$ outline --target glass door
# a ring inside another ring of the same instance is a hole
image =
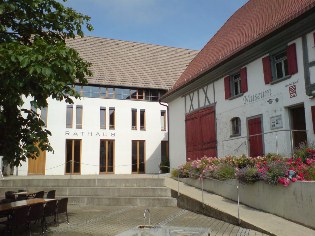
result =
[[[132,172],[135,173],[145,173],[145,141],[143,140],[133,140],[132,143]]]
[[[113,140],[100,140],[100,173],[113,173],[114,171],[114,162],[115,150],[114,152],[115,146],[115,141]]]
[[[77,139],[71,140],[72,139],[67,139],[66,142],[66,174],[80,174],[81,170],[81,140]]]

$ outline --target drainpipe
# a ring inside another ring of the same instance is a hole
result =
[[[167,150],[169,155],[169,164],[170,162],[170,158],[169,145],[170,147],[169,138],[169,108],[167,103],[162,103],[160,99],[159,100],[159,104],[166,107],[167,111],[167,122],[166,126],[167,130],[166,128],[167,132],[167,137],[168,145],[167,149],[169,150]]]

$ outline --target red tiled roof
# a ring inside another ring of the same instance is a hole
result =
[[[211,39],[191,62],[189,65],[179,78],[172,88],[166,95],[167,96],[183,87],[189,82],[196,79],[197,77],[231,57],[241,50],[251,45],[255,42],[271,33],[292,20],[306,12],[315,6],[315,0],[250,0],[232,15],[229,19]]]

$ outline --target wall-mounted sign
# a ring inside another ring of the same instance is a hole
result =
[[[297,97],[297,89],[296,84],[300,81],[299,80],[292,82],[284,86],[288,88],[288,93],[289,91],[290,98]]]
[[[86,137],[115,137],[115,133],[113,132],[100,132],[86,131],[82,131],[74,130],[72,131],[65,131],[65,136],[69,136]]]
[[[271,130],[278,129],[283,127],[282,120],[282,116],[280,115],[276,115],[278,116],[274,116],[270,118],[270,124]]]
[[[289,87],[289,92],[290,98],[296,97],[297,96],[296,85],[292,85],[290,86]]]

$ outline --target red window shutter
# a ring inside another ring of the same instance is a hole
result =
[[[269,84],[272,80],[272,76],[271,65],[270,57],[268,56],[262,59],[263,64],[263,68],[264,78],[265,84]]]
[[[247,78],[247,69],[245,66],[243,69],[242,67],[240,71],[241,83],[241,92],[244,93],[248,91]]]
[[[315,132],[315,106],[312,106],[311,109],[312,117],[313,129],[314,134]]]
[[[296,50],[296,44],[294,43],[290,45],[289,45],[287,49],[288,68],[288,71],[290,75],[296,74],[298,71],[297,61]]]
[[[231,97],[230,81],[230,76],[228,76],[224,78],[225,95],[225,99],[227,99]]]

